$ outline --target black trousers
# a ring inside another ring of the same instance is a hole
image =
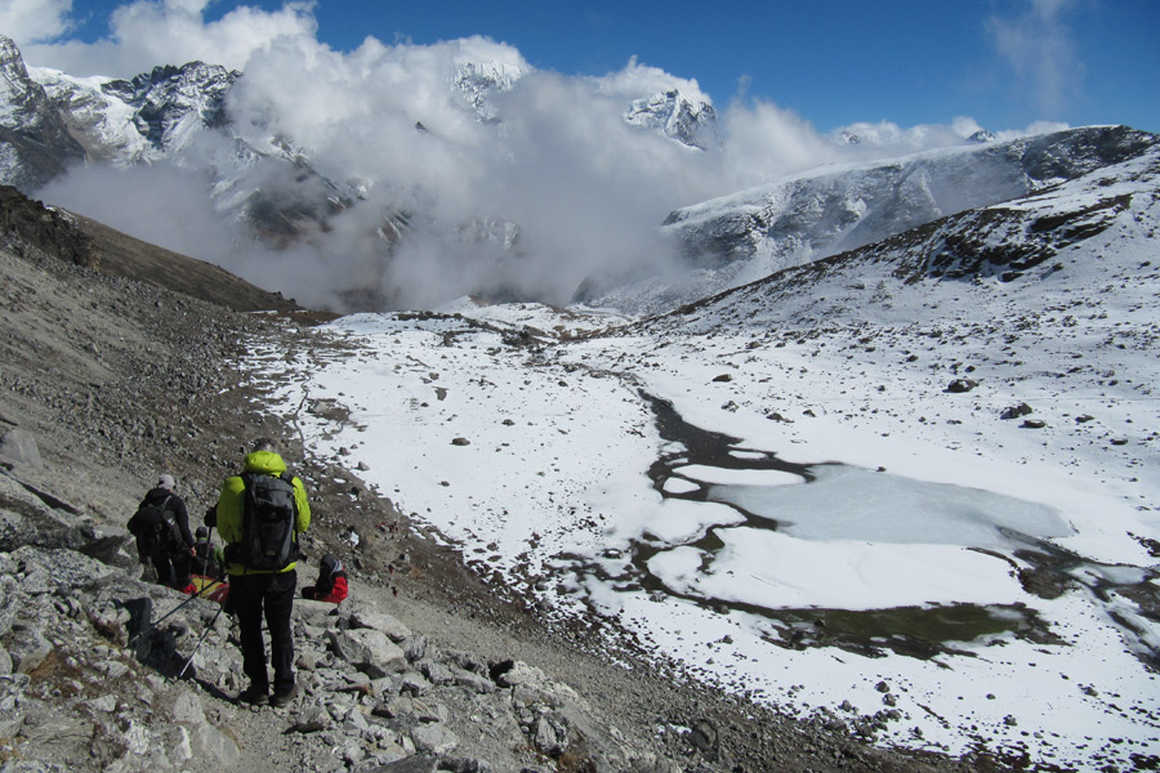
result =
[[[178,550],[172,553],[167,548],[158,548],[151,552],[150,558],[157,572],[159,583],[182,591],[191,583],[190,568],[190,557],[187,551]]]
[[[294,686],[291,614],[296,585],[296,570],[271,574],[230,575],[229,605],[238,615],[244,671],[252,684],[262,688],[269,686],[262,629],[263,609],[270,636],[275,691],[286,691]]]

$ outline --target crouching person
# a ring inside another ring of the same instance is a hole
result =
[[[348,581],[343,565],[339,559],[332,555],[325,555],[322,560],[319,569],[319,575],[314,586],[307,586],[302,589],[302,596],[307,599],[335,603],[339,603],[348,597]]]
[[[238,615],[244,672],[251,682],[239,696],[240,700],[257,705],[269,703],[278,706],[288,704],[295,694],[291,614],[297,579],[298,535],[309,527],[310,509],[301,479],[286,473],[286,465],[272,441],[263,439],[256,442],[251,453],[245,457],[242,473],[228,478],[223,483],[216,509],[217,529],[227,545],[224,553],[230,585],[230,607]],[[275,688],[271,698],[262,630],[263,612],[270,635]]]

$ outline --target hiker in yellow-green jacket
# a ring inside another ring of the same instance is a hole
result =
[[[293,646],[290,619],[297,578],[295,569],[298,556],[298,535],[309,527],[310,509],[302,480],[286,473],[286,465],[271,439],[259,439],[245,459],[242,474],[228,477],[223,483],[216,507],[216,525],[227,546],[224,553],[230,585],[229,604],[238,616],[244,670],[251,683],[239,696],[239,700],[258,705],[269,703],[279,706],[286,705],[294,697]],[[264,644],[261,629],[263,610],[271,638],[271,656],[274,673],[274,694],[270,696]]]

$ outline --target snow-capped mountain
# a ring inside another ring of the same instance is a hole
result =
[[[342,148],[337,162],[293,135],[294,117],[264,112],[269,90],[243,100],[245,75],[202,62],[160,67],[131,79],[79,78],[46,68],[26,69],[10,40],[4,47],[3,125],[20,126],[10,142],[0,141],[0,180],[35,187],[84,156],[88,162],[127,166],[168,163],[191,173],[182,179],[200,181],[218,216],[242,222],[268,245],[317,247],[318,264],[336,267],[356,252],[360,271],[331,273],[351,277],[352,286],[328,287],[332,295],[407,302],[390,276],[424,274],[429,250],[482,262],[464,272],[477,285],[461,291],[496,295],[496,288],[523,287],[510,276],[487,276],[497,265],[518,275],[554,272],[534,262],[558,260],[543,237],[553,222],[522,222],[501,203],[472,200],[461,180],[486,178],[496,169],[480,159],[481,148],[496,148],[519,163],[520,146],[500,141],[509,136],[503,112],[526,104],[514,92],[531,71],[518,55],[468,45],[431,80],[432,118],[408,116],[404,127],[425,150],[421,162],[405,158],[410,137],[394,138],[388,172],[360,176],[361,151]],[[662,223],[641,223],[641,231],[657,227],[683,259],[672,273],[656,270],[665,260],[616,262],[557,281],[551,300],[558,301],[579,286],[575,300],[642,313],[658,313],[785,268],[870,244],[951,214],[1021,197],[1138,154],[1156,142],[1156,136],[1122,127],[1090,127],[1006,141],[979,132],[952,147],[882,162],[827,166],[673,211]],[[714,109],[692,86],[669,85],[651,96],[629,96],[656,89],[663,80],[619,83],[601,93],[629,105],[599,117],[637,127],[669,163],[714,164],[719,150]],[[440,193],[415,181],[428,173],[429,161],[440,168],[432,183],[462,197],[452,215],[440,216]],[[374,137],[380,112],[397,103],[387,99],[360,124],[356,137]],[[542,108],[575,129],[569,115],[575,101],[565,97]],[[410,243],[424,266],[396,266],[392,261]],[[533,178],[562,151],[551,144],[529,172]],[[311,118],[303,123],[325,145],[330,127]],[[346,240],[337,249],[321,247],[322,235],[337,232]],[[619,165],[611,156],[593,163],[615,171]],[[583,169],[586,154],[567,160]],[[247,105],[230,117],[231,102]],[[340,216],[353,226],[338,227]]]
[[[465,98],[479,120],[490,123],[501,119],[497,110],[491,100],[495,94],[510,90],[525,72],[518,62],[501,62],[493,61],[481,62],[462,60],[456,63],[453,85]]]
[[[70,135],[67,126],[41,86],[31,79],[19,51],[9,38],[0,35],[0,182],[27,189],[34,189],[61,173],[70,164],[83,160],[84,150]]]
[[[159,66],[130,80],[72,76],[50,68],[31,68],[30,74],[42,89],[71,136],[78,140],[89,163],[107,163],[119,167],[168,162],[205,177],[207,195],[222,215],[249,222],[255,232],[280,245],[302,233],[319,227],[348,204],[353,194],[319,175],[300,151],[282,137],[270,136],[258,147],[232,132],[226,110],[226,96],[242,73],[197,61],[179,66]],[[203,142],[208,136],[225,141]]]
[[[162,66],[128,80],[109,80],[97,77],[76,78],[50,68],[32,68],[32,74],[43,87],[76,137],[80,140],[90,158],[107,160],[120,165],[156,161],[180,153],[199,131],[225,124],[224,98],[241,73],[201,62],[190,62],[180,67]]]
[[[889,162],[857,166],[824,167],[764,186],[676,210],[665,220],[664,229],[675,241],[691,266],[698,270],[693,281],[667,285],[629,285],[588,301],[657,312],[675,300],[685,302],[794,266],[873,243],[951,214],[1031,195],[1098,169],[1134,158],[1157,145],[1157,136],[1120,126],[1081,128],[1005,142],[974,143],[944,150],[929,151]]]
[[[704,150],[714,146],[718,142],[716,112],[707,101],[690,99],[678,89],[670,89],[647,98],[634,100],[624,115],[625,121],[631,125],[655,130],[690,147]]]

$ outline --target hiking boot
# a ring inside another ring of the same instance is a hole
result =
[[[290,687],[277,689],[270,700],[270,704],[275,707],[282,707],[290,703],[296,695],[296,687],[292,684]]]
[[[267,705],[270,701],[267,687],[251,684],[249,687],[238,695],[238,701],[257,706]]]

